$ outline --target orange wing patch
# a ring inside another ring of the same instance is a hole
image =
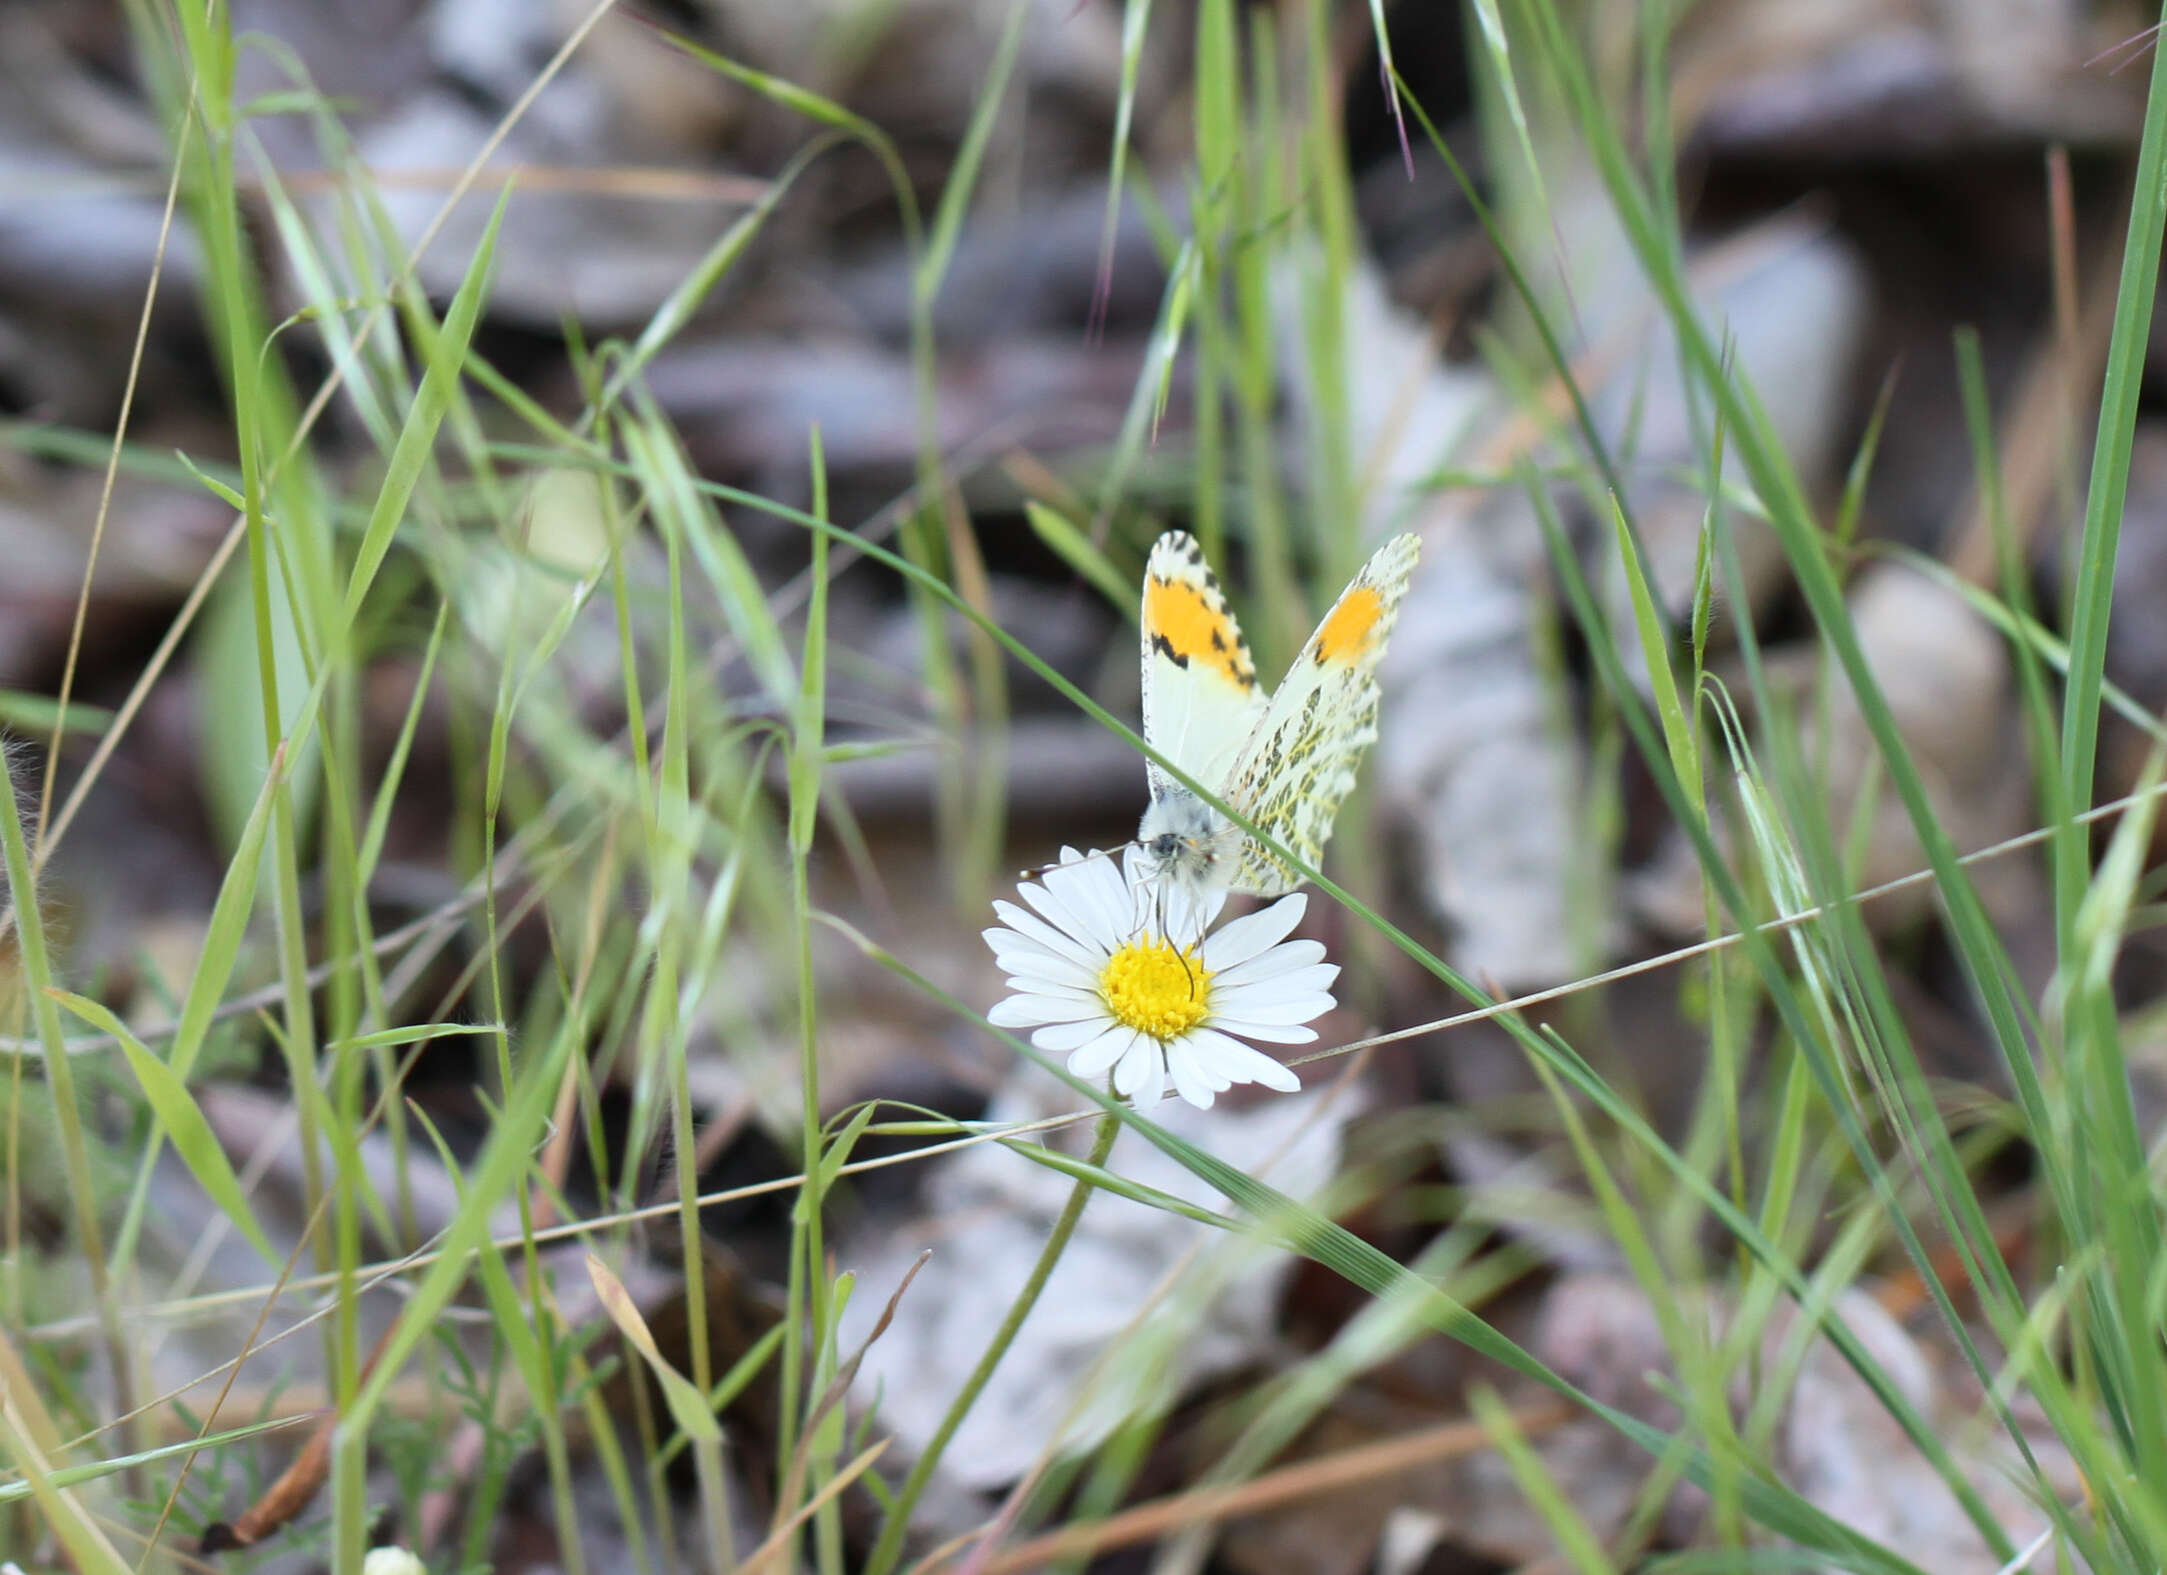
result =
[[[1204,585],[1155,577],[1147,579],[1144,620],[1153,647],[1185,669],[1193,660],[1218,673],[1244,692],[1255,689],[1256,677],[1225,604]]]
[[[1370,644],[1384,610],[1380,594],[1374,586],[1358,583],[1348,589],[1313,637],[1313,659],[1322,664],[1342,663],[1351,664],[1359,660]]]

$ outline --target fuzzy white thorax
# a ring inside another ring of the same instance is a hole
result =
[[[1137,839],[1151,877],[1166,881],[1194,897],[1225,889],[1239,869],[1243,835],[1227,818],[1192,792],[1175,786],[1152,800],[1140,822]]]

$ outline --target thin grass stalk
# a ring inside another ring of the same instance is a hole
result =
[[[1231,0],[1201,0],[1196,9],[1193,66],[1195,166],[1189,209],[1200,281],[1196,296],[1196,349],[1192,377],[1192,475],[1190,489],[1191,526],[1210,562],[1226,563],[1226,392],[1231,373],[1226,321],[1226,258],[1231,242],[1242,148],[1240,60]]]
[[[85,1132],[82,1103],[63,1038],[58,1006],[51,992],[55,979],[18,799],[13,757],[0,749],[0,859],[4,859],[21,989],[45,1052],[45,1069],[59,1133],[75,1232],[85,1260],[100,1329],[122,1410],[131,1404],[130,1351],[108,1271]],[[17,1246],[16,1272],[25,1272]]]
[[[2167,211],[2167,51],[2155,47],[2112,331],[2098,409],[2095,442],[2071,609],[2069,674],[2064,698],[2061,767],[2066,802],[2074,808],[2090,805],[2097,754],[2097,731],[2118,543]],[[2085,837],[2070,825],[2058,845],[2054,869],[2057,921],[2066,948],[2091,865]],[[2161,24],[2167,27],[2167,7],[2162,7]]]
[[[951,1404],[890,1505],[879,1536],[864,1565],[866,1575],[888,1575],[895,1567],[910,1529],[911,1515],[955,1434],[1016,1337],[1066,1247],[1096,1184],[1088,1179],[1079,1177],[1030,1273],[980,1359]],[[1086,1163],[1092,1169],[1102,1169],[1122,1126],[1122,1117],[1111,1112],[1100,1117]]]
[[[1350,415],[1349,375],[1359,375],[1349,362],[1346,317],[1358,250],[1348,155],[1341,132],[1340,92],[1335,75],[1330,22],[1333,8],[1321,0],[1305,0],[1306,110],[1302,125],[1300,170],[1308,235],[1317,255],[1296,260],[1301,270],[1299,301],[1306,364],[1309,452],[1314,474],[1309,478],[1305,514],[1308,555],[1325,587],[1350,579],[1366,554],[1355,525],[1362,517]],[[1389,73],[1389,49],[1383,50],[1384,68]]]
[[[1026,0],[1014,0],[933,217],[923,250],[913,267],[911,352],[918,426],[918,474],[923,505],[901,535],[907,549],[916,540],[922,567],[945,562],[958,588],[984,614],[992,610],[979,552],[940,447],[936,350],[932,316],[1021,47],[1024,29],[1033,12]],[[974,630],[969,636],[971,688],[967,695],[953,657],[947,622],[935,603],[913,595],[935,714],[960,750],[942,777],[943,842],[959,854],[952,889],[959,906],[976,902],[998,865],[1005,818],[1006,685],[997,647]]]
[[[1240,486],[1247,519],[1252,618],[1247,620],[1253,643],[1268,670],[1283,670],[1308,626],[1294,564],[1288,505],[1281,473],[1276,334],[1269,267],[1286,248],[1268,243],[1290,221],[1294,206],[1293,181],[1282,165],[1282,43],[1270,8],[1254,8],[1248,13],[1252,128],[1237,170],[1232,256],[1227,266],[1230,288]]]
[[[697,1141],[693,1121],[686,1026],[679,1005],[682,984],[675,924],[653,925],[650,1009],[642,1036],[664,1063],[678,1208],[677,1220],[693,1384],[704,1393],[713,1383],[704,1250],[698,1215]],[[649,875],[657,913],[677,912],[686,902],[693,837],[689,771],[691,671],[684,622],[683,538],[690,521],[676,520],[663,528],[667,559],[665,669],[667,683],[655,818],[646,828]],[[736,1568],[735,1536],[720,1442],[700,1440],[692,1443],[700,1496],[719,1569]]]
[[[789,831],[798,997],[801,1145],[806,1177],[793,1217],[793,1255],[800,1262],[791,1287],[804,1290],[805,1307],[792,1306],[790,1328],[808,1342],[807,1367],[815,1374],[814,1394],[825,1386],[834,1310],[829,1301],[823,1226],[824,1180],[831,1168],[824,1163],[819,1038],[819,986],[814,966],[809,865],[818,824],[824,751],[829,571],[829,540],[823,532],[811,538],[810,590],[800,667],[801,677],[788,777]],[[842,1547],[838,1506],[824,1501],[814,1523],[820,1568],[840,1575]],[[816,426],[810,431],[811,514],[828,518],[827,476],[821,434]],[[832,1476],[833,1456],[808,1437],[808,1489],[816,1498]],[[785,1563],[795,1563],[797,1531],[785,1533]],[[840,1414],[830,1431],[840,1440]],[[778,1516],[797,1506],[777,1504]]]

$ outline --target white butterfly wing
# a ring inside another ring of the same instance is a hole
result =
[[[1246,747],[1241,750],[1223,794],[1228,803],[1312,867],[1318,866],[1339,808],[1354,785],[1362,756],[1376,737],[1380,693],[1376,673],[1419,551],[1419,538],[1407,533],[1384,544],[1346,588],[1296,658]],[[1304,877],[1252,838],[1245,838],[1242,861],[1230,885],[1237,891],[1272,897],[1295,888]]]
[[[1144,738],[1183,770],[1215,792],[1221,792],[1265,710],[1250,653],[1225,596],[1198,543],[1185,532],[1168,531],[1154,544],[1144,576],[1141,627]],[[1147,761],[1147,780],[1154,801],[1182,789],[1156,762]]]

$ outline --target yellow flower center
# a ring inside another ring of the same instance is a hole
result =
[[[1163,1042],[1179,1037],[1205,1020],[1209,1012],[1211,971],[1203,967],[1197,951],[1179,952],[1163,939],[1146,933],[1117,950],[1101,968],[1097,986],[1108,1011],[1117,1021]]]

